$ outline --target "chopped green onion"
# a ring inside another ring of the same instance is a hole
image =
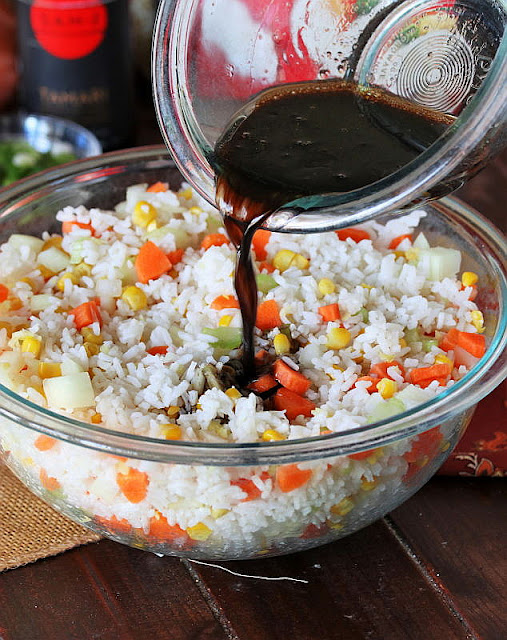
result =
[[[232,350],[240,347],[242,342],[242,331],[240,328],[228,327],[219,327],[215,328],[203,328],[202,333],[218,339],[213,344],[214,349],[215,348],[227,350]]]
[[[272,276],[268,274],[261,273],[256,275],[256,279],[258,290],[265,294],[266,294],[272,289],[278,286],[277,282]]]

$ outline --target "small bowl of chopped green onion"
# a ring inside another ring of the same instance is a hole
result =
[[[93,133],[74,122],[54,117],[30,113],[17,112],[0,116],[0,185],[5,186],[34,173],[81,158],[100,155],[102,151],[100,143]]]

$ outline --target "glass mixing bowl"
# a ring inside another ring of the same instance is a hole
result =
[[[505,1],[487,0],[399,1],[387,0],[269,0],[162,0],[155,25],[152,74],[158,119],[165,141],[184,176],[210,203],[214,203],[214,145],[235,113],[260,91],[283,83],[344,78],[364,88],[380,87],[420,105],[458,117],[442,136],[408,165],[381,180],[352,192],[323,194],[301,198],[280,208],[263,225],[272,230],[306,232],[322,231],[356,224],[380,214],[440,197],[458,188],[504,145],[506,138],[507,39],[504,35],[507,8]]]
[[[429,239],[463,252],[463,268],[476,272],[480,279],[479,304],[483,310],[489,346],[485,355],[465,377],[430,402],[395,417],[368,426],[316,438],[271,443],[223,444],[172,442],[109,430],[66,417],[32,404],[0,383],[0,451],[7,466],[36,494],[68,517],[114,540],[161,554],[220,560],[283,554],[326,543],[358,530],[399,505],[427,481],[448,456],[468,424],[476,404],[502,380],[506,371],[505,354],[507,314],[507,284],[502,262],[506,251],[506,241],[483,217],[454,199],[428,205],[422,228]],[[40,235],[44,231],[60,231],[55,213],[66,204],[109,207],[124,199],[124,189],[134,183],[165,181],[176,190],[183,180],[163,147],[157,146],[112,153],[75,163],[28,178],[0,191],[0,241],[5,241],[13,233]],[[117,474],[129,475],[131,469],[150,476],[150,488],[144,500],[129,502],[118,489]],[[312,477],[304,486],[283,492],[276,482],[280,468],[297,464]],[[224,498],[233,481],[254,479],[263,488],[253,500]],[[50,448],[35,445],[42,433],[56,440]]]

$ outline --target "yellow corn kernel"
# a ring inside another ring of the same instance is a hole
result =
[[[32,389],[42,396],[45,397],[43,386],[38,384],[34,384],[27,387],[27,389]]]
[[[408,346],[406,340],[403,338],[401,338],[399,342],[399,344],[401,348],[406,348]]]
[[[41,379],[45,379],[50,378],[57,377],[61,376],[61,367],[60,363],[44,362],[39,362],[38,367],[38,374]]]
[[[230,315],[224,315],[219,319],[218,326],[223,327],[225,327],[229,326],[234,316]]]
[[[408,262],[413,261],[418,260],[419,254],[419,250],[413,247],[408,249],[405,252],[405,258]]]
[[[468,272],[463,272],[461,279],[463,286],[467,287],[475,285],[478,282],[479,278],[477,274],[473,272],[470,272],[466,271]]]
[[[212,533],[212,530],[202,522],[200,522],[193,526],[186,529],[188,536],[193,540],[200,541],[204,541],[208,539]]]
[[[198,206],[194,206],[189,209],[189,211],[190,213],[195,215],[199,214],[203,212],[202,208]]]
[[[141,227],[145,228],[152,222],[156,219],[157,215],[157,211],[153,205],[146,201],[140,201],[135,204],[134,210],[132,214],[132,219],[133,223]]]
[[[262,435],[262,440],[268,442],[286,440],[285,436],[278,431],[274,429],[267,429]]]
[[[26,336],[21,343],[21,351],[25,353],[33,353],[37,357],[39,356],[41,349],[41,339],[34,336]]]
[[[393,252],[396,258],[403,258],[405,257],[405,253],[404,251],[396,250]]]
[[[279,250],[273,259],[273,266],[281,272],[285,271],[291,266],[293,261],[296,254],[292,251],[287,249],[282,249],[284,250]]]
[[[330,511],[333,515],[343,516],[350,512],[354,507],[353,501],[349,498],[345,498],[335,505],[331,506]]]
[[[191,188],[188,188],[181,191],[180,191],[178,195],[183,198],[188,200],[192,198],[193,196],[193,192]]]
[[[134,285],[125,288],[120,298],[125,302],[135,311],[143,309],[147,307],[147,297],[145,293],[138,287]]]
[[[180,440],[182,437],[182,430],[180,426],[173,423],[161,425],[161,429],[164,436],[167,440]]]
[[[327,337],[327,346],[332,349],[339,349],[346,348],[350,344],[351,340],[351,334],[347,329],[343,328],[333,328],[328,332]]]
[[[397,382],[388,378],[382,378],[377,384],[377,389],[383,399],[388,399],[392,397],[396,393],[397,389]]]
[[[36,286],[35,283],[30,279],[31,278],[25,277],[20,280],[20,282],[22,282],[28,284],[28,285],[33,292],[36,288]]]
[[[180,412],[180,407],[178,406],[169,406],[166,410],[167,415],[174,418],[178,416]]]
[[[92,272],[92,267],[84,262],[81,262],[75,266],[73,272],[78,279],[79,279],[84,276],[91,276]]]
[[[234,400],[236,400],[242,397],[242,395],[235,387],[231,387],[225,391],[226,395],[230,398]]]
[[[333,530],[340,530],[344,528],[344,525],[340,523],[330,523],[329,527]]]
[[[306,257],[302,255],[297,253],[295,255],[292,263],[291,266],[294,266],[301,270],[309,268],[310,262]]]
[[[65,288],[65,283],[68,279],[73,284],[77,284],[79,280],[79,279],[74,273],[68,272],[61,276],[58,280],[56,284],[57,289],[63,292]]]
[[[88,357],[97,356],[100,350],[100,346],[97,344],[90,342],[84,341],[83,345]]]
[[[451,367],[455,365],[454,364],[452,360],[447,356],[443,354],[438,354],[435,358],[435,363],[443,364],[447,364],[451,366]]]
[[[361,489],[364,491],[370,491],[374,489],[377,484],[376,480],[369,481],[363,478],[361,482]]]
[[[55,273],[43,265],[40,264],[36,266],[41,275],[46,281],[55,275]]]
[[[475,310],[471,312],[472,323],[476,330],[480,333],[484,332],[484,318],[482,312],[478,310]]]
[[[83,327],[80,332],[86,342],[91,343],[98,345],[103,345],[104,340],[101,334],[97,335],[94,332],[90,327]]]
[[[22,308],[23,307],[23,303],[22,302],[19,298],[15,297],[13,297],[13,298],[9,300],[10,310],[12,311],[16,311]]]
[[[91,423],[96,424],[100,424],[102,421],[102,415],[99,413],[94,413],[91,417]]]
[[[336,289],[335,284],[328,278],[321,278],[318,283],[318,287],[319,293],[323,296],[334,293]]]
[[[274,337],[273,344],[275,351],[276,355],[284,355],[290,353],[291,343],[288,337],[284,334],[280,333]]]
[[[222,517],[227,514],[231,510],[227,509],[212,508],[211,511],[211,517],[216,520]]]
[[[42,246],[41,251],[43,251],[52,247],[60,248],[62,244],[62,240],[63,240],[62,236],[56,235],[46,240]]]

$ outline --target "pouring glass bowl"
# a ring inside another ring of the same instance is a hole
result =
[[[427,213],[420,226],[430,241],[462,251],[463,267],[478,274],[489,346],[482,360],[458,382],[431,401],[383,421],[331,435],[291,441],[233,444],[177,442],[139,436],[86,423],[35,405],[0,383],[0,454],[12,471],[35,493],[71,519],[117,541],[161,554],[224,560],[283,554],[324,544],[354,532],[401,504],[428,480],[448,456],[470,420],[475,404],[495,387],[506,374],[507,285],[504,264],[507,247],[504,238],[476,212],[451,198],[425,206]],[[61,230],[55,214],[66,205],[107,208],[124,199],[126,186],[141,183],[169,182],[172,189],[179,189],[182,179],[163,146],[116,152],[75,162],[21,181],[0,191],[0,242],[15,233],[38,235]],[[273,487],[252,501],[233,500],[226,510],[222,498],[236,478],[267,475]],[[117,474],[127,475],[130,467],[149,474],[154,491],[135,504],[118,491]],[[277,487],[280,470],[296,464],[312,471],[317,481],[310,487],[284,492]],[[174,489],[180,499],[162,500],[156,490]],[[41,435],[56,439],[48,451],[36,444]]]
[[[422,0],[398,3],[387,0],[343,3],[327,0],[257,3],[245,0],[161,0],[155,26],[152,71],[157,114],[164,139],[184,177],[212,204],[215,197],[213,147],[233,115],[259,91],[288,82],[335,78],[351,80],[361,88],[380,87],[416,103],[457,117],[453,125],[431,146],[405,167],[377,182],[348,193],[332,193],[300,198],[280,208],[263,224],[268,229],[286,232],[317,232],[357,224],[389,211],[406,208],[450,193],[481,168],[506,142],[507,39],[504,35],[507,8],[505,2],[442,2],[437,4]]]

